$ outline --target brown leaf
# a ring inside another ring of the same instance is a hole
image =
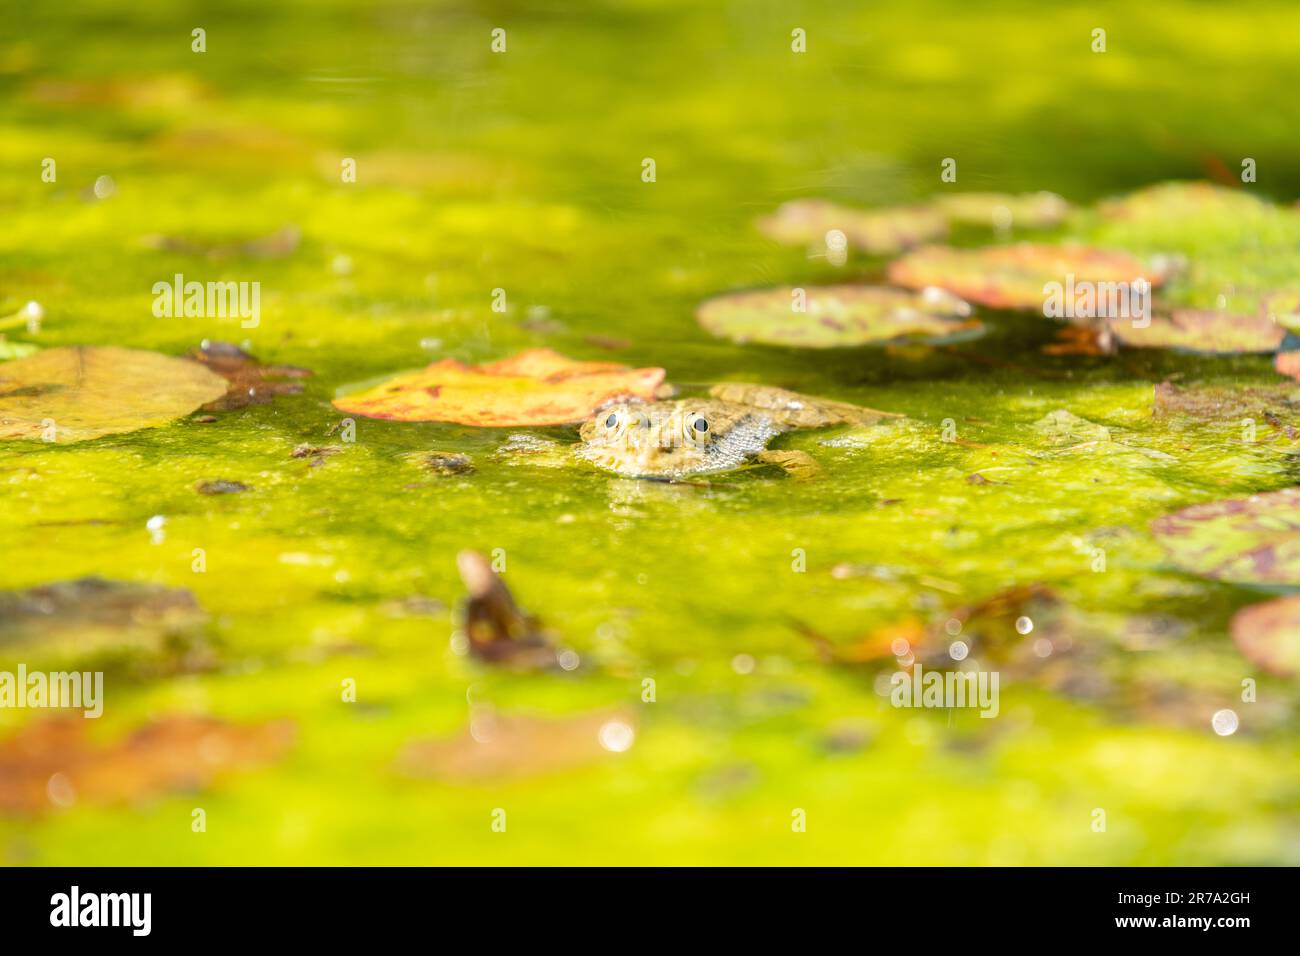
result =
[[[549,349],[532,349],[503,360],[481,365],[468,365],[453,359],[444,359],[418,371],[402,374],[364,391],[333,400],[334,406],[345,412],[396,421],[442,421],[482,427],[537,426],[580,423],[608,403],[622,399],[653,400],[665,374],[663,368],[632,368],[616,363],[575,361]]]
[[[207,410],[225,411],[271,402],[276,396],[300,394],[305,386],[298,380],[313,375],[311,371],[302,367],[265,365],[232,343],[205,341],[200,348],[189,353],[188,358],[205,366],[228,382],[226,395],[203,406]]]
[[[50,809],[84,803],[99,805],[141,801],[175,791],[191,791],[208,787],[216,777],[228,771],[254,768],[277,760],[291,744],[295,729],[289,721],[244,725],[231,724],[214,718],[176,715],[156,720],[107,745],[90,737],[86,720],[81,717],[43,720],[29,724],[0,745],[0,812],[29,815]]]

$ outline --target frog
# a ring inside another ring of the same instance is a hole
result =
[[[849,425],[870,425],[902,416],[844,402],[815,397],[777,387],[747,383],[723,383],[711,387],[705,396],[669,400],[619,402],[603,407],[579,429],[580,444],[575,448],[575,455],[602,470],[630,478],[678,481],[750,467],[775,466],[794,478],[807,481],[821,471],[815,459],[804,451],[768,448],[772,440],[787,431]]]

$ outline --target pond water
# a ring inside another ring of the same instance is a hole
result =
[[[807,350],[735,345],[704,333],[692,316],[698,302],[731,289],[881,279],[888,260],[853,254],[841,265],[762,237],[753,221],[788,200],[816,195],[859,207],[922,201],[943,189],[1057,192],[1082,208],[1059,232],[1143,253],[1213,254],[1225,238],[1103,222],[1088,204],[1168,179],[1236,179],[1243,156],[1259,161],[1258,196],[1291,201],[1300,178],[1293,134],[1300,10],[1279,2],[1236,13],[1193,3],[1093,5],[1093,12],[1025,3],[991,16],[959,3],[797,5],[643,0],[560,11],[518,4],[237,3],[197,20],[188,5],[79,2],[12,10],[0,47],[0,314],[38,300],[46,315],[34,345],[116,345],[181,355],[205,340],[237,342],[264,361],[312,369],[302,394],[79,444],[6,441],[0,451],[0,588],[18,589],[91,575],[189,589],[207,616],[197,656],[107,637],[0,647],[4,667],[104,669],[104,714],[87,733],[105,748],[153,720],[196,713],[243,726],[288,721],[294,742],[274,758],[188,787],[131,788],[123,800],[52,790],[49,805],[0,817],[0,859],[8,863],[575,863],[1180,864],[1300,862],[1295,683],[1259,675],[1229,641],[1228,619],[1261,592],[1197,578],[1173,566],[1149,523],[1186,505],[1297,485],[1296,457],[1241,443],[1236,421],[1171,425],[1151,414],[1156,382],[1276,383],[1269,357],[1201,357],[1147,350],[1101,356],[1045,354],[1060,329],[1040,316],[980,311],[988,334],[950,347]],[[880,427],[792,433],[778,443],[816,457],[822,474],[806,482],[759,469],[682,485],[619,479],[562,457],[558,466],[519,452],[515,433],[572,443],[575,428],[500,429],[356,419],[355,441],[340,440],[339,393],[445,356],[480,363],[544,345],[574,357],[659,367],[687,391],[721,381],[762,382],[906,415]],[[888,654],[857,665],[827,663],[810,631],[845,649],[962,624],[988,618],[981,652],[1001,663],[1000,711],[891,707]],[[582,660],[572,673],[514,673],[457,654],[458,551],[495,556],[515,597]],[[154,283],[186,279],[260,283],[260,320],[154,316]],[[489,768],[445,756],[430,779],[401,772],[412,742],[462,735],[475,717],[518,728],[519,757]],[[1059,409],[1109,430],[1111,440],[1064,454],[1041,426]],[[469,455],[472,473],[434,475],[407,456],[432,450]],[[600,713],[620,714],[591,753],[567,739]],[[1174,288],[1186,304],[1211,306],[1231,261],[1205,285]],[[1239,265],[1251,277],[1284,272],[1286,261],[1265,255]],[[1241,717],[1236,734],[1216,734],[1208,716],[1227,707]],[[1,710],[5,737],[36,720],[29,711]],[[196,494],[215,480],[246,484],[238,494]],[[291,226],[297,242],[244,245]],[[1258,703],[1241,702],[1244,678],[1259,679]],[[1093,28],[1107,29],[1107,52],[1091,51]],[[792,29],[806,30],[807,53],[791,52]],[[939,180],[947,157],[957,159],[957,183]],[[340,450],[293,457],[302,444]]]

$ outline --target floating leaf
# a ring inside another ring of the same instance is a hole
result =
[[[223,411],[270,403],[276,396],[300,394],[305,386],[298,380],[313,375],[310,370],[295,366],[265,365],[253,356],[232,344],[224,342],[204,341],[199,349],[189,353],[188,358],[205,366],[227,381],[226,395],[203,406],[206,410]]]
[[[41,439],[51,434],[59,442],[73,442],[163,425],[190,412],[226,392],[223,379],[192,362],[152,352],[112,347],[59,347],[0,365],[0,439]]]
[[[784,203],[771,215],[758,220],[757,226],[764,235],[783,244],[827,245],[827,233],[837,230],[856,248],[873,255],[892,255],[921,243],[945,237],[948,229],[946,218],[936,210],[925,206],[890,207],[872,210],[855,209],[818,199],[805,199]]]
[[[1128,321],[1112,321],[1110,325],[1115,336],[1125,346],[1143,348],[1162,348],[1210,354],[1247,354],[1276,352],[1287,331],[1264,314],[1239,314],[1213,309],[1179,309],[1167,316],[1155,315],[1147,326],[1141,328]]]
[[[398,757],[398,770],[407,776],[436,778],[452,782],[467,782],[526,777],[589,765],[627,749],[634,735],[635,719],[625,710],[606,710],[553,719],[497,715],[490,711],[477,713],[468,730],[460,737],[412,742]]]
[[[122,740],[102,746],[87,733],[88,720],[78,718],[43,720],[30,724],[0,744],[0,811],[15,814],[33,814],[54,806],[64,808],[79,803],[104,804],[136,802],[175,791],[205,788],[222,772],[257,767],[274,761],[289,747],[294,735],[293,725],[287,721],[239,726],[207,717],[168,716],[139,728]]]
[[[183,589],[89,577],[18,590],[0,591],[0,645],[65,644],[81,651],[102,646],[137,646],[156,648],[168,638],[192,633],[207,619],[192,593]]]
[[[1176,565],[1187,571],[1227,582],[1265,586],[1300,585],[1300,488],[1289,488],[1280,491],[1196,505],[1162,517],[1153,522],[1152,529]]]
[[[982,328],[979,322],[965,318],[971,311],[965,302],[937,289],[927,289],[919,294],[891,288],[841,285],[798,289],[787,287],[732,293],[707,300],[696,309],[697,320],[711,334],[739,343],[757,342],[762,344],[808,348],[826,348],[890,344],[913,340],[937,342],[964,334],[975,334]]]
[[[1062,197],[1046,191],[1019,195],[979,192],[944,194],[935,197],[932,201],[935,208],[951,222],[974,226],[990,227],[998,229],[1019,228],[1039,229],[1059,225],[1069,213],[1071,207]]]
[[[1234,643],[1246,658],[1270,674],[1283,677],[1300,676],[1300,595],[1294,595],[1242,608],[1231,620],[1231,632]]]
[[[632,368],[616,363],[575,361],[548,349],[533,349],[497,362],[474,366],[447,358],[419,371],[401,374],[373,388],[335,400],[334,405],[344,412],[400,421],[442,421],[482,427],[507,427],[570,424],[585,420],[610,401],[633,398],[653,400],[666,374],[662,368]]]
[[[941,246],[927,246],[907,254],[890,265],[888,275],[892,282],[910,288],[939,287],[973,302],[997,309],[1042,309],[1048,296],[1044,288],[1051,283],[1065,284],[1072,275],[1075,288],[1081,288],[1080,283],[1130,283],[1144,278],[1154,288],[1166,279],[1162,268],[1144,264],[1127,253],[1078,245],[1016,244],[964,249]]]

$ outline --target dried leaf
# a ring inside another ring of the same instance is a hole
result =
[[[55,347],[0,365],[0,439],[42,439],[52,435],[58,442],[74,442],[164,425],[191,412],[226,391],[222,378],[190,362],[158,353],[113,347]]]
[[[571,424],[587,419],[606,403],[629,398],[652,400],[666,373],[660,368],[632,368],[616,363],[575,361],[548,349],[533,349],[497,362],[473,366],[447,358],[419,371],[401,374],[371,389],[334,400],[334,406],[347,413],[401,421],[442,421],[482,427],[508,427]]]
[[[599,711],[552,719],[479,713],[465,733],[459,737],[412,742],[399,754],[398,771],[408,776],[469,783],[500,779],[515,779],[576,768],[607,759],[631,745],[636,722],[629,712],[620,709]]]
[[[1101,283],[1133,283],[1142,278],[1155,288],[1163,283],[1165,275],[1161,267],[1145,264],[1126,253],[1078,245],[1016,244],[964,249],[941,246],[927,246],[907,254],[890,265],[887,275],[893,283],[915,289],[936,286],[972,302],[998,309],[1043,309],[1046,297],[1044,289],[1049,283],[1065,284],[1071,275],[1076,289],[1082,282]]]
[[[705,301],[696,310],[697,320],[710,334],[742,344],[751,342],[772,345],[807,348],[826,348],[894,344],[918,340],[934,343],[977,334],[983,326],[968,317],[971,311],[966,303],[937,289],[928,289],[918,294],[891,288],[843,285],[798,289],[787,287],[732,293]]]
[[[222,342],[204,341],[199,349],[189,353],[188,358],[212,370],[227,381],[226,395],[205,405],[206,410],[223,411],[270,403],[276,396],[300,394],[305,386],[298,380],[313,375],[309,369],[293,366],[264,365],[251,355],[233,344]]]
[[[294,736],[293,724],[287,721],[242,726],[207,717],[169,716],[143,726],[119,741],[104,746],[91,738],[84,718],[42,720],[30,724],[0,744],[0,811],[12,814],[35,814],[55,806],[65,808],[73,804],[114,804],[158,797],[174,791],[192,791],[208,787],[217,776],[228,771],[254,768],[273,762],[287,750]]]

